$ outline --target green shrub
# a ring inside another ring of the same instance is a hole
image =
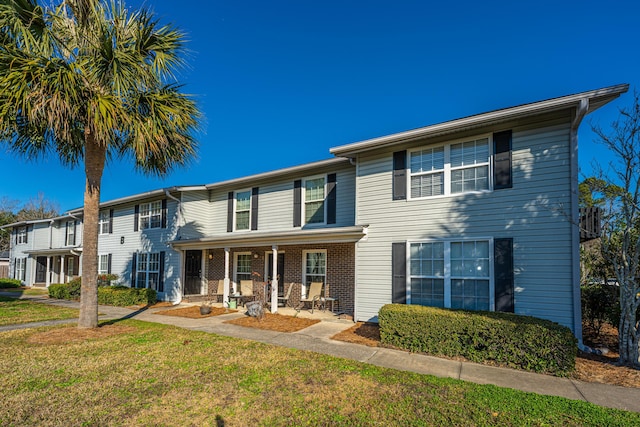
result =
[[[20,280],[16,279],[4,278],[0,278],[0,288],[18,288],[22,285]]]
[[[73,300],[79,300],[81,292],[81,278],[76,278],[67,283],[57,284],[51,284],[48,289],[50,299],[51,298]]]
[[[598,336],[602,327],[605,323],[609,323],[617,328],[619,324],[620,315],[619,296],[619,288],[616,286],[595,284],[581,286],[581,301],[583,318],[587,325],[594,330]]]
[[[154,304],[157,300],[157,294],[155,290],[146,288],[131,288],[124,286],[113,286],[109,287],[98,287],[98,304],[126,307],[126,306]]]
[[[389,304],[382,307],[379,313],[380,334],[382,343],[417,352],[422,352],[436,356],[445,356],[449,357],[462,356],[474,362],[483,362],[487,361],[514,368],[563,376],[574,370],[577,351],[577,341],[569,329],[551,321],[508,313],[450,310],[414,305]]]

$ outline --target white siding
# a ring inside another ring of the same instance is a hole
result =
[[[544,126],[513,127],[513,147],[512,158],[513,188],[483,193],[417,200],[392,200],[392,152],[358,158],[357,197],[358,215],[356,223],[370,225],[366,241],[358,243],[357,250],[356,320],[370,320],[375,318],[381,306],[391,302],[391,242],[436,238],[482,237],[500,238],[511,236],[514,240],[515,295],[515,309],[517,313],[547,318],[570,327],[573,321],[571,270],[571,225],[567,218],[570,211],[570,158],[569,145],[570,129],[568,123],[558,124],[557,120]]]

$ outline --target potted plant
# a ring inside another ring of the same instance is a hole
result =
[[[206,315],[211,313],[211,302],[209,301],[204,301],[200,307],[200,314],[202,315]]]

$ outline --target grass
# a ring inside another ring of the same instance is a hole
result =
[[[48,288],[2,288],[0,291],[3,292],[10,292],[19,293],[20,295],[37,296],[44,295],[48,295]]]
[[[0,334],[0,352],[12,367],[4,371],[0,396],[0,426],[38,425],[43,426],[72,425],[163,425],[167,426],[208,425],[404,425],[412,426],[451,425],[492,425],[517,426],[563,425],[569,426],[640,425],[640,415],[596,406],[588,403],[540,395],[393,370],[319,354],[127,319],[90,332],[71,327],[62,327],[16,330]]]
[[[12,298],[0,296],[0,326],[12,324],[18,324],[51,320],[68,319],[77,318],[79,311],[75,309],[64,308],[50,305]]]

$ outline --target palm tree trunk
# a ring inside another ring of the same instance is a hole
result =
[[[97,287],[98,265],[98,227],[101,179],[105,163],[106,149],[98,143],[92,133],[87,129],[85,133],[85,167],[86,183],[84,197],[83,236],[82,271],[82,283],[81,290],[80,311],[78,328],[96,328],[98,324],[98,302]]]

